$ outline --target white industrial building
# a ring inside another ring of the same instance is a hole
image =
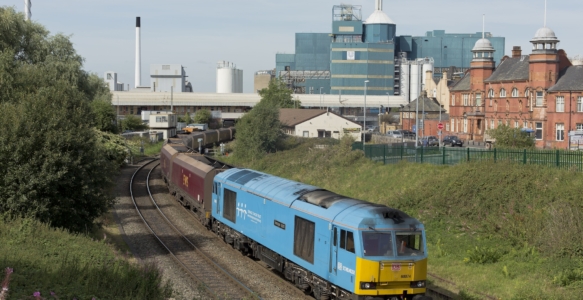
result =
[[[154,134],[163,133],[163,138],[166,139],[176,136],[177,118],[175,114],[167,111],[151,111],[149,117],[150,135]]]
[[[186,73],[183,66],[179,64],[151,64],[150,69],[150,90],[153,92],[171,92],[171,90],[176,93],[192,92],[192,86],[186,79]]]
[[[239,69],[232,63],[225,61],[219,61],[217,64],[217,69],[216,92],[219,93],[243,93],[243,71]]]
[[[409,61],[405,58],[401,58],[400,65],[400,95],[406,99],[408,103],[418,98],[419,94],[425,88],[427,79],[425,75],[427,71],[433,72],[434,68],[434,62],[433,58],[426,58]]]
[[[110,91],[124,91],[124,84],[117,81],[117,73],[111,71],[107,71],[104,75],[104,79],[107,84],[108,84]]]
[[[355,122],[329,111],[317,109],[280,109],[280,119],[284,132],[289,135],[310,138],[332,138],[339,139],[348,134],[353,136],[356,141],[361,141],[361,125]]]

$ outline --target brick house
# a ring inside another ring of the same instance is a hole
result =
[[[579,72],[581,67],[572,65],[565,52],[556,48],[559,41],[551,29],[544,27],[536,32],[535,36],[531,41],[533,48],[531,55],[522,55],[520,47],[513,47],[512,57],[504,56],[501,62],[496,68],[492,54],[494,50],[489,41],[484,38],[476,42],[475,47],[471,50],[474,54],[470,69],[461,80],[450,88],[450,112],[451,132],[466,140],[484,141],[487,130],[496,128],[502,124],[517,128],[529,128],[535,130],[536,146],[540,148],[565,148],[569,145],[565,140],[566,124],[568,128],[576,128],[576,124],[583,123],[583,112],[577,116],[576,106],[583,89],[583,78]],[[563,102],[566,94],[569,94],[567,103]],[[554,110],[557,102],[559,111]],[[563,130],[562,136],[559,130]],[[565,108],[569,109],[566,113]]]

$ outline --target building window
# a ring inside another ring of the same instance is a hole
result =
[[[107,73],[107,80],[112,80],[112,76],[111,73]]]
[[[504,88],[503,87],[500,91],[500,96],[501,98],[506,97],[506,92]]]
[[[527,128],[528,127],[527,122],[525,119],[523,122],[523,128]]]
[[[303,137],[309,137],[309,131],[303,131]]]
[[[449,132],[450,130],[450,124],[448,123],[444,125],[446,126],[445,130]]]
[[[576,126],[576,130],[579,131],[583,131],[583,123],[577,123]]]
[[[490,122],[490,126],[492,130],[493,129],[495,128],[495,121],[493,118]]]
[[[519,122],[517,121],[515,121],[515,128],[519,128]]]
[[[527,88],[524,93],[524,97],[528,98],[529,96],[529,91]]]
[[[536,94],[536,106],[543,106],[543,92],[541,91],[537,91]]]
[[[469,98],[469,94],[464,94],[462,95],[463,99],[463,106],[468,106]]]
[[[577,100],[577,112],[583,112],[583,97],[579,96]]]
[[[557,123],[556,126],[556,140],[559,141],[563,141],[564,139],[564,124],[562,123]]]
[[[519,93],[517,88],[513,88],[512,93],[512,97],[518,97],[519,95]]]
[[[486,130],[490,129],[488,127],[488,122],[489,121],[485,120],[485,130]]]
[[[491,98],[492,98],[496,95],[495,94],[493,89],[490,89],[488,93],[488,97]]]
[[[455,131],[455,123],[454,119],[451,119],[451,127],[452,131]]]
[[[468,122],[467,124],[467,119],[464,119],[463,122],[463,132],[466,133],[467,133],[467,128]]]
[[[556,112],[564,112],[564,97],[562,96],[557,96],[556,99]]]
[[[454,106],[455,106],[455,94],[452,94],[451,105]]]
[[[542,122],[537,122],[535,123],[536,127],[536,139],[538,140],[542,140],[543,128]]]
[[[502,120],[498,120],[498,126],[501,126],[502,124]]]
[[[481,106],[481,93],[476,93],[475,96],[475,105],[477,106]]]

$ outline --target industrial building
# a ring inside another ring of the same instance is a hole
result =
[[[192,92],[192,86],[186,79],[186,73],[183,66],[179,64],[150,64],[150,88],[152,92],[174,92],[179,93],[188,92]]]
[[[107,84],[111,92],[112,91],[123,91],[124,89],[124,84],[117,81],[117,73],[111,71],[107,71],[104,75],[104,80]]]
[[[261,70],[254,73],[254,92],[258,93],[261,90],[268,87],[271,80],[275,78],[275,70]]]
[[[424,73],[431,70],[439,78],[444,70],[462,72],[469,68],[472,57],[471,49],[475,42],[482,37],[482,33],[453,34],[440,30],[428,31],[425,36],[415,37],[408,35],[396,36],[396,25],[382,10],[383,5],[382,0],[376,0],[375,10],[367,19],[363,20],[360,6],[347,4],[335,5],[332,10],[332,29],[330,33],[295,33],[295,54],[276,54],[276,76],[282,78],[296,94],[306,94],[360,95],[364,93],[364,82],[368,80],[367,91],[368,95],[404,95],[408,102],[416,99],[423,87]],[[489,33],[485,33],[495,50],[494,60],[498,61],[504,56],[505,37],[494,37]]]
[[[235,64],[231,63],[227,61],[219,61],[217,64],[216,93],[243,93],[243,71],[236,68]]]

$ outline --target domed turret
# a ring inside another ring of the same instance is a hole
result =
[[[394,39],[396,32],[396,25],[382,10],[382,0],[376,0],[375,11],[368,17],[364,23],[365,31],[365,42],[374,43],[382,43],[390,41]]]
[[[530,41],[533,45],[533,51],[556,51],[558,42],[560,42],[556,36],[553,30],[547,27],[544,27],[537,30],[534,38]]]
[[[485,16],[483,16],[483,26],[482,39],[479,39],[475,44],[474,48],[472,49],[473,55],[473,59],[476,60],[493,60],[493,53],[495,50],[491,43],[488,39],[485,38],[484,25],[485,27]]]

